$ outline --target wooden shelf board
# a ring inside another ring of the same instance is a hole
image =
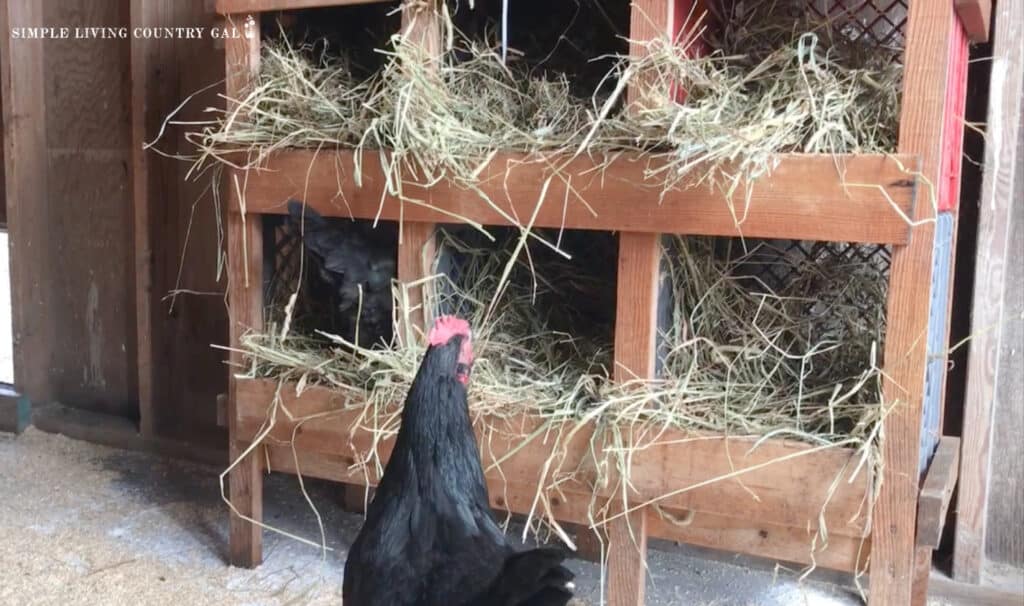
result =
[[[392,2],[397,4],[399,0],[216,0],[215,9],[217,13],[225,15],[234,14],[256,13],[273,11],[301,9],[337,6]]]
[[[664,507],[710,513],[803,530],[816,523],[831,486],[839,474],[848,475],[855,465],[856,452],[835,448],[795,457],[781,463],[768,465],[734,479],[715,482],[658,502]],[[672,431],[660,436],[657,443],[634,454],[631,501],[641,503],[676,490],[811,448],[805,444],[770,440],[751,452],[752,439],[685,435]],[[368,481],[361,469],[349,468],[370,450],[375,436],[363,428],[353,429],[363,409],[346,405],[343,394],[320,387],[307,388],[299,398],[290,384],[281,389],[282,400],[294,419],[331,410],[339,413],[302,423],[295,434],[298,453],[306,457],[302,469],[321,476],[328,469],[331,479],[364,485]],[[840,481],[824,513],[830,534],[860,538],[864,533],[863,503],[870,486],[870,476],[862,471],[852,482]],[[537,438],[536,447],[519,449],[488,475],[495,495],[521,485],[532,497],[539,483],[538,473],[551,453],[551,444]],[[243,444],[259,434],[278,386],[274,380],[239,380],[236,439]],[[597,475],[588,453],[593,429],[581,430],[566,447],[562,469],[577,469],[577,479],[560,483],[562,493],[587,504],[594,491],[590,484]],[[485,467],[509,453],[540,425],[539,418],[525,416],[520,419],[496,422],[499,429],[484,437],[477,424]],[[296,426],[280,412],[267,443],[285,444],[291,441]],[[601,497],[616,495],[616,478],[610,478],[606,488],[597,490]],[[385,461],[393,444],[390,438],[379,443],[379,452]]]
[[[812,553],[813,534],[806,526],[798,528],[772,524],[753,518],[739,518],[704,512],[692,512],[666,507],[650,516],[648,530],[651,537],[736,553],[740,553],[804,565],[814,564],[829,569],[850,572],[862,569],[870,552],[870,538],[830,534],[828,543]],[[299,470],[304,476],[361,486],[367,485],[364,477],[347,471],[352,456],[325,455],[301,449],[294,453],[287,445],[267,445],[266,456],[271,471],[295,474]],[[494,509],[524,515],[532,510],[535,486],[518,486],[492,478],[488,478],[491,505]],[[569,492],[566,499],[554,499],[551,505],[552,513],[560,522],[588,527],[588,499]]]
[[[569,193],[564,177],[553,179],[534,222],[536,226],[631,232],[693,234],[901,244],[908,242],[910,227],[893,208],[893,203],[909,216],[915,199],[915,180],[900,165],[912,170],[916,163],[910,156],[858,155],[840,156],[782,155],[773,174],[754,182],[747,212],[742,191],[735,195],[736,213],[743,218],[739,230],[725,196],[706,187],[671,191],[662,198],[661,189],[644,177],[646,171],[657,168],[653,161],[633,159],[624,155],[605,171],[597,168],[600,162],[584,157],[573,160],[561,174],[568,175],[573,193]],[[521,154],[498,154],[481,173],[479,187],[502,212],[486,204],[478,193],[444,182],[429,188],[405,185],[403,195],[428,206],[402,201],[387,192],[379,154],[370,151],[362,155],[362,186],[357,186],[353,177],[353,151],[321,152],[294,150],[273,155],[259,170],[234,171],[245,185],[246,213],[284,214],[289,198],[304,200],[323,215],[435,223],[454,222],[453,214],[487,225],[527,224],[535,211],[545,179],[551,174],[551,161],[528,160]],[[881,187],[860,187],[851,184],[873,184]]]

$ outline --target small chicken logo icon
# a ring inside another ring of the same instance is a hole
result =
[[[250,14],[246,19],[244,25],[244,30],[243,34],[246,39],[251,39],[255,37],[256,31],[256,25],[254,17]]]

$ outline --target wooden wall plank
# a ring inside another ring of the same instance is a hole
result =
[[[224,445],[225,431],[216,425],[216,395],[228,391],[223,352],[211,348],[211,344],[228,343],[228,323],[224,300],[224,279],[218,280],[218,264],[222,254],[216,210],[213,202],[208,175],[197,180],[185,181],[188,164],[141,148],[143,143],[155,140],[168,114],[190,95],[224,78],[223,51],[208,37],[200,40],[134,39],[131,44],[132,66],[132,173],[135,288],[139,361],[138,375],[141,427],[146,433],[215,447]],[[131,4],[131,26],[212,26],[218,17],[201,3],[170,0],[133,0]],[[208,120],[207,107],[224,105],[216,86],[195,96],[175,118],[184,121]],[[170,125],[155,146],[166,153],[188,153],[193,148],[185,141],[186,127]],[[167,298],[176,287],[193,293]]]
[[[915,575],[915,525],[918,491],[918,465],[926,359],[926,343],[934,230],[934,225],[926,224],[912,230],[909,244],[894,247],[889,292],[885,354],[886,379],[883,386],[886,400],[900,404],[885,420],[885,437],[882,447],[886,473],[874,510],[870,580],[871,604],[907,604],[911,602]],[[951,3],[916,0],[910,3],[906,30],[905,75],[898,151],[920,155],[922,173],[932,183],[943,183],[943,128],[948,107],[946,91],[947,73],[955,35],[960,26]],[[925,219],[934,216],[931,204],[923,203],[915,207],[914,218]]]
[[[4,145],[0,141],[0,229],[6,230],[7,224],[6,184],[5,183],[6,173],[4,157]],[[0,94],[0,132],[3,132],[3,98]]]
[[[657,234],[643,234],[623,231],[619,236],[616,314],[614,349],[615,363],[614,376],[617,381],[654,378],[656,370],[657,313],[661,254],[661,236]]]
[[[55,397],[65,404],[133,418],[137,412],[134,355],[135,331],[131,291],[132,267],[124,261],[130,257],[128,167],[130,132],[128,121],[128,40],[78,39],[74,37],[46,45],[43,65],[49,206],[40,208],[49,229],[50,267],[36,279],[49,281],[53,313],[46,316],[60,345],[54,347],[49,371]],[[42,1],[42,23],[71,27],[128,25],[127,5],[116,0]]]
[[[163,195],[150,175],[151,152],[143,148],[160,129],[160,118],[153,110],[161,106],[159,99],[149,99],[158,84],[152,76],[158,42],[141,38],[132,38],[130,53],[131,75],[131,178],[132,188],[131,223],[136,333],[135,345],[140,434],[148,438],[154,435],[153,320],[153,259],[150,205],[159,196]],[[150,0],[131,0],[129,12],[132,28],[160,22],[169,3]]]
[[[15,27],[39,26],[43,19],[42,3],[5,0],[0,5],[0,77],[2,84],[6,198],[10,243],[13,352],[16,387],[35,402],[51,400],[54,391],[50,376],[54,352],[54,328],[50,319],[51,283],[48,279],[51,241],[49,228],[48,163],[45,126],[46,99],[45,94],[43,40],[14,40],[9,33]]]
[[[1021,198],[1014,191],[1024,179],[1024,172],[1019,167],[1024,151],[1020,149],[1024,89],[1024,5],[1018,2],[999,2],[996,8],[991,84],[989,95],[988,130],[980,208],[970,348],[965,403],[956,538],[954,550],[954,578],[962,582],[977,583],[981,580],[992,478],[993,428],[1001,424],[996,415],[1020,404],[1011,393],[1002,408],[999,387],[1006,378],[1000,375],[999,358],[1005,331],[1002,324],[1017,311],[1006,306],[1006,301],[1014,299],[1020,306],[1019,291],[1013,296],[1010,274],[1012,265],[1019,265],[1019,255],[1011,252],[1011,234],[1015,221],[1021,220],[1013,212],[1021,206]],[[1004,464],[1012,457],[1000,455],[999,463]]]
[[[986,527],[996,531],[985,533],[985,556],[987,561],[1021,571],[1024,567],[1024,533],[1005,529],[1019,529],[1024,518],[1024,448],[1021,439],[1024,433],[1024,360],[1020,347],[1024,342],[1024,264],[1009,262],[1004,303],[1004,320],[1000,351],[994,427],[992,438],[992,452],[999,454],[991,459],[990,477]],[[1024,150],[1024,137],[1018,145],[1015,190],[1010,251],[1024,251]]]

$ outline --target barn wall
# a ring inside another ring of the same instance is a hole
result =
[[[6,200],[10,230],[12,301],[16,386],[39,405],[57,400],[82,408],[128,416],[135,415],[134,318],[128,295],[133,276],[126,261],[131,251],[126,234],[129,205],[127,173],[129,142],[126,65],[127,40],[13,39],[7,29],[52,25],[69,27],[126,25],[126,3],[119,0],[46,0],[36,3],[8,2],[3,9],[4,45],[2,56],[4,75]]]
[[[990,564],[1008,564],[1007,571],[1015,567],[1017,579],[1024,568],[1024,538],[1020,533],[1024,519],[1024,448],[1019,437],[1024,429],[1024,321],[1024,273],[1020,259],[1024,246],[1024,74],[1024,47],[1019,43],[1024,32],[1024,4],[1002,2],[995,6],[988,112],[985,119],[986,129],[983,185],[979,196],[974,288],[971,300],[971,325],[964,404],[953,566],[954,579],[964,582],[1000,584],[990,573]]]
[[[1005,321],[1001,328],[1001,345],[998,357],[998,383],[996,387],[992,451],[993,455],[985,539],[985,554],[990,560],[1018,568],[1024,568],[1024,442],[1021,438],[1024,434],[1024,323],[1018,319],[1024,311],[1024,263],[1011,262],[1006,265],[1006,286],[1003,300]],[[1024,251],[1024,130],[1022,130],[1017,152],[1013,194],[1012,220],[1009,247],[1011,258],[1019,261]],[[1024,124],[1024,110],[1019,123]]]
[[[142,435],[221,446],[224,434],[216,425],[216,395],[226,390],[224,355],[210,346],[227,342],[227,323],[222,284],[217,279],[218,237],[215,211],[208,191],[209,181],[185,182],[186,163],[141,151],[143,142],[154,139],[168,113],[190,94],[223,80],[223,52],[212,40],[98,39],[71,38],[35,42],[5,39],[15,53],[5,53],[5,97],[15,90],[19,127],[5,129],[7,150],[22,150],[15,162],[8,154],[5,172],[17,176],[18,201],[12,247],[18,386],[38,405],[58,401],[65,405],[142,421]],[[28,9],[21,3],[3,20],[13,26],[128,27],[139,25],[213,26],[212,2],[169,0],[44,0]],[[187,105],[180,120],[207,119],[202,109],[220,103],[216,86]],[[171,127],[158,145],[165,153],[188,151],[182,130]],[[194,293],[167,299],[175,288]]]
[[[70,40],[47,40],[44,46],[44,72],[49,226],[51,254],[49,318],[57,340],[49,372],[54,398],[68,405],[127,416],[136,415],[135,331],[131,288],[134,278],[131,265],[128,165],[129,161],[128,40]],[[43,17],[46,24],[71,27],[128,25],[127,3],[119,0],[44,0]]]
[[[217,272],[219,248],[216,211],[210,191],[211,178],[186,181],[187,163],[137,149],[134,161],[136,228],[143,232],[138,268],[144,279],[137,303],[140,315],[139,392],[145,434],[214,446],[226,444],[225,432],[217,427],[216,396],[226,391],[227,375],[224,352],[212,348],[210,344],[227,344],[228,336],[223,277],[219,282]],[[165,119],[185,98],[205,88],[211,89],[194,97],[175,118],[180,121],[197,121],[211,118],[203,109],[224,104],[218,97],[224,75],[224,52],[208,35],[201,40],[132,40],[132,67],[136,80],[132,93],[132,104],[139,112],[135,126],[137,141],[152,141],[161,131]],[[178,0],[131,0],[132,26],[175,26],[208,28],[216,23],[211,2],[182,2]],[[172,154],[192,152],[183,129],[169,124],[163,137],[155,144],[160,150]],[[168,298],[176,290],[183,294]]]

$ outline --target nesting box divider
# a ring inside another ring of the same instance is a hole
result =
[[[262,329],[264,320],[263,299],[263,227],[261,215],[245,213],[244,185],[245,175],[231,174],[226,184],[229,209],[227,221],[228,263],[229,331],[231,350],[230,363],[240,365],[244,362],[240,349],[242,335],[249,331]],[[232,375],[229,379],[228,410],[229,440],[229,455],[236,463],[229,476],[229,497],[235,513],[229,517],[230,560],[235,566],[254,567],[262,561],[262,528],[248,520],[262,520],[262,501],[263,465],[257,450],[238,460],[249,445],[237,438],[241,435],[238,425],[243,401],[238,395],[239,380]],[[253,36],[230,39],[225,44],[226,69],[226,95],[231,101],[243,98],[254,76],[258,73],[260,56],[259,13],[243,18],[229,16],[229,21],[241,31],[248,18]]]
[[[906,604],[927,581],[914,573],[918,465],[934,232],[929,184],[941,183],[947,169],[941,161],[949,100],[946,77],[964,40],[951,3],[911,0],[906,32],[905,75],[899,154],[821,156],[781,153],[774,170],[737,196],[732,210],[724,196],[707,188],[685,188],[663,193],[644,177],[652,161],[624,155],[605,168],[598,159],[579,157],[562,166],[584,206],[560,179],[551,180],[548,197],[567,204],[546,204],[534,225],[619,232],[617,316],[614,341],[615,381],[655,376],[661,234],[742,235],[748,237],[893,244],[885,360],[886,398],[901,403],[885,420],[883,448],[886,473],[874,512],[865,511],[867,494],[876,482],[868,468],[846,482],[858,459],[854,451],[768,439],[754,451],[751,440],[667,433],[658,444],[635,455],[631,492],[607,530],[610,605],[642,605],[648,536],[850,571],[861,570],[871,553],[871,604]],[[284,214],[289,197],[300,198],[323,215],[404,221],[397,259],[399,281],[410,282],[428,275],[436,224],[458,215],[486,225],[510,225],[509,217],[531,216],[555,158],[537,159],[514,153],[498,154],[480,176],[480,189],[507,212],[482,205],[478,194],[444,182],[429,189],[407,184],[405,194],[428,206],[406,204],[387,193],[377,153],[364,154],[361,187],[337,169],[353,166],[352,151],[287,150],[271,156],[260,170],[226,170],[231,346],[239,349],[242,333],[263,328],[263,256],[261,214]],[[328,389],[310,387],[299,397],[288,387],[280,391],[293,414],[338,413],[300,426],[279,417],[273,436],[297,439],[292,447],[266,443],[235,464],[230,474],[232,564],[254,567],[261,559],[261,516],[264,461],[273,469],[362,485],[375,481],[354,468],[373,436],[354,425],[358,412]],[[227,97],[241,98],[260,65],[259,11],[369,3],[374,0],[217,0],[217,9],[240,29],[251,14],[253,36],[226,40]],[[550,444],[516,450],[488,480],[493,506],[521,513],[530,512]],[[228,411],[232,458],[247,452],[278,389],[276,381],[231,378]],[[660,35],[689,12],[684,0],[633,0],[631,34],[633,41]],[[571,482],[549,504],[556,520],[587,525],[592,485]],[[485,467],[537,427],[541,420],[525,412],[520,419],[504,420],[501,438],[491,435],[483,456]],[[439,24],[421,14],[402,18],[408,33],[440,48]],[[842,480],[828,500],[829,541],[812,552],[810,532],[836,477]],[[565,457],[585,463],[586,447],[569,445]],[[749,470],[739,478],[710,481],[737,468]],[[412,289],[410,303],[423,304],[424,292]],[[413,319],[419,330],[429,321],[424,312]],[[598,487],[599,497],[623,499]],[[875,532],[865,537],[869,513]],[[243,362],[238,350],[231,352],[231,362]],[[911,229],[906,218],[922,222]]]
[[[428,308],[423,304],[427,301],[429,284],[411,285],[429,275],[436,245],[436,224],[432,222],[406,221],[399,216],[400,224],[397,276],[400,283],[405,285],[403,295],[407,297],[406,308],[410,314],[408,320],[413,326],[400,325],[406,318],[400,318],[396,331],[402,341],[406,336],[417,334],[417,328],[423,335],[430,321]],[[405,36],[425,50],[431,59],[441,54],[441,23],[435,10],[437,3],[432,0],[423,6],[429,10],[404,10],[402,14],[402,27]]]

